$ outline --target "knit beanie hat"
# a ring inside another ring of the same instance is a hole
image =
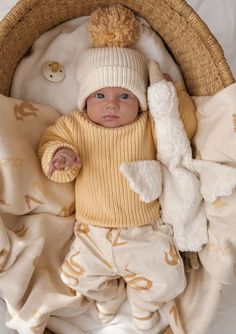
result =
[[[132,11],[121,5],[118,4],[103,8],[99,8],[91,14],[89,29],[90,39],[93,47],[85,50],[81,53],[78,62],[77,71],[76,75],[79,83],[79,95],[77,104],[80,111],[84,109],[86,105],[86,100],[90,94],[100,89],[110,87],[119,87],[127,89],[131,92],[138,98],[141,110],[147,110],[147,99],[146,95],[147,91],[148,75],[148,59],[140,52],[131,48],[137,39],[139,32],[139,24]]]

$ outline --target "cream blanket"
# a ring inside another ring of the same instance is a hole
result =
[[[72,183],[64,185],[50,182],[43,174],[36,154],[39,140],[42,132],[48,125],[54,123],[59,114],[51,108],[28,103],[0,96],[0,114],[1,121],[0,144],[0,180],[1,184],[0,195],[0,295],[5,300],[9,313],[7,323],[9,327],[17,329],[21,333],[42,333],[48,320],[49,314],[65,308],[72,315],[80,313],[88,302],[73,294],[68,287],[61,282],[58,272],[58,267],[63,260],[73,233],[74,218],[72,214],[74,210],[74,188]]]
[[[236,84],[233,84],[212,97],[196,97],[195,100],[197,107],[198,129],[194,141],[196,152],[196,157],[201,160],[209,160],[213,162],[219,162],[224,165],[236,168]],[[209,224],[208,230],[209,242],[201,251],[199,255],[202,262],[209,272],[212,275],[224,283],[231,283],[234,279],[236,275],[236,226],[235,222],[236,212],[236,190],[234,188],[228,191],[229,196],[219,196],[210,201],[205,201],[205,208]],[[224,178],[229,179],[229,175]]]
[[[62,283],[58,274],[58,269],[68,250],[73,234],[74,217],[72,213],[74,209],[74,184],[53,184],[43,176],[36,152],[41,134],[45,127],[55,122],[59,115],[55,110],[51,108],[0,96],[0,116],[1,120],[0,143],[0,211],[1,215],[0,228],[0,296],[6,303],[8,313],[6,321],[7,325],[22,334],[43,333],[46,326],[54,330],[55,334],[80,333],[79,314],[87,310],[89,302],[77,295]],[[234,220],[235,214],[235,191],[229,196],[217,199],[213,204],[205,202],[206,211],[209,221],[209,235],[210,243],[198,254],[204,266],[187,274],[188,287],[177,300],[167,304],[161,310],[161,322],[152,334],[161,333],[162,329],[169,323],[175,333],[205,334],[219,301],[222,282],[231,282],[235,276],[236,251],[235,228]],[[213,97],[195,99],[198,110],[199,126],[195,139],[198,157],[234,166],[235,160],[235,145],[226,145],[222,148],[222,135],[225,143],[234,143],[235,133],[236,85],[232,85]],[[206,130],[210,125],[210,131]]]

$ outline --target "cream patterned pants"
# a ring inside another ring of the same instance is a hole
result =
[[[171,236],[172,232],[171,228],[166,225],[162,225],[156,222],[145,226],[120,229],[110,228],[103,228],[76,222],[74,231],[75,233],[75,238],[61,268],[61,277],[65,284],[87,297],[96,300],[98,310],[101,314],[110,315],[115,313],[124,299],[127,291],[127,296],[131,306],[133,318],[140,320],[146,319],[150,316],[160,307],[162,303],[169,301],[177,296],[184,290],[186,283],[182,260],[175,246]]]

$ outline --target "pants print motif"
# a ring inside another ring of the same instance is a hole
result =
[[[61,277],[65,284],[88,298],[96,300],[97,306],[99,311],[106,314],[115,314],[120,305],[123,301],[126,293],[131,306],[133,317],[140,317],[148,312],[154,312],[164,303],[173,299],[183,291],[186,285],[186,282],[182,260],[175,246],[171,236],[172,232],[171,227],[166,225],[162,225],[156,222],[145,226],[120,229],[110,228],[103,228],[76,222],[74,231],[75,233],[75,238],[61,268]]]

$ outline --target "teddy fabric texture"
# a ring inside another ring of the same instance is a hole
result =
[[[207,241],[207,229],[206,218],[204,212],[199,180],[195,174],[192,165],[192,160],[191,147],[178,111],[178,95],[172,82],[166,81],[160,71],[159,65],[154,61],[150,61],[149,65],[150,81],[150,86],[148,89],[148,100],[150,108],[150,112],[154,121],[158,146],[157,155],[157,160],[161,162],[163,188],[160,197],[162,212],[162,217],[165,223],[173,226],[174,236],[177,246],[181,250],[198,251]]]
[[[130,303],[133,317],[137,326],[142,329],[147,329],[152,328],[155,324],[153,322],[154,312],[164,303],[173,299],[183,291],[186,285],[185,275],[182,260],[174,244],[172,237],[172,229],[168,226],[155,222],[146,226],[125,229],[103,228],[76,222],[74,231],[75,238],[61,268],[61,277],[65,284],[88,298],[96,300],[97,308],[100,313],[100,318],[105,319],[104,315],[114,315],[124,298],[124,284],[121,283],[120,276],[126,283],[126,287],[128,299]]]
[[[172,83],[163,81],[152,84],[155,75],[150,77],[151,85],[148,91],[150,110],[155,121],[155,125],[159,147],[158,151],[157,158],[162,163],[163,181],[163,190],[160,196],[160,200],[162,209],[162,217],[165,222],[171,224],[174,230],[174,235],[178,248],[182,250],[200,251],[202,246],[208,242],[205,202],[213,202],[221,196],[230,196],[236,185],[236,169],[232,166],[214,161],[201,160],[193,159],[190,144],[183,129],[177,110],[177,96]],[[153,69],[158,65],[154,62],[149,64]]]

